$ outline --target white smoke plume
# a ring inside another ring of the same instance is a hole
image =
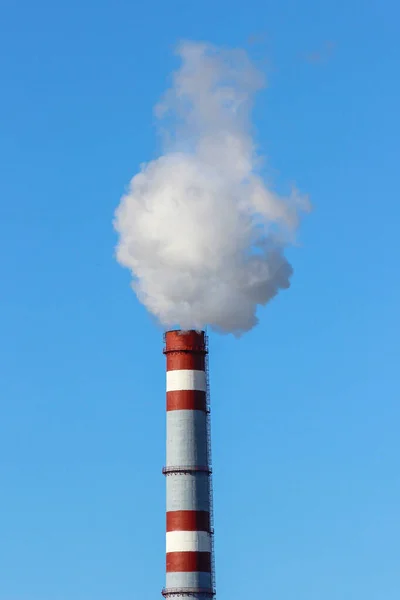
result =
[[[155,111],[162,124],[166,149],[163,155],[142,167],[134,177],[116,212],[114,224],[119,236],[116,252],[118,263],[130,269],[133,277],[132,286],[139,299],[164,326],[200,329],[208,326],[217,331],[239,335],[255,326],[258,321],[256,314],[259,305],[264,305],[281,290],[289,287],[292,268],[283,254],[284,245],[293,241],[301,211],[308,208],[307,200],[294,191],[289,197],[281,197],[268,188],[258,172],[260,162],[252,135],[250,116],[254,94],[264,85],[263,77],[251,63],[243,50],[223,50],[207,44],[184,42],[177,47],[182,67],[174,74],[173,85]]]

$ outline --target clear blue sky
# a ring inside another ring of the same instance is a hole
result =
[[[171,2],[3,0],[0,16],[0,188],[1,210],[0,233],[0,395],[0,600],[154,600],[164,584],[164,366],[161,331],[134,298],[127,274],[113,259],[112,215],[124,188],[140,163],[158,155],[152,110],[176,64],[171,48],[181,37],[246,48],[268,69],[269,89],[260,95],[255,115],[258,141],[275,170],[277,183],[294,180],[311,198],[316,210],[303,223],[300,246],[289,253],[295,269],[293,286],[261,313],[261,325],[241,340],[211,335],[217,579],[219,600],[269,599],[285,600],[398,600],[400,596],[399,304],[399,118],[400,10],[395,0],[321,2],[316,0]]]

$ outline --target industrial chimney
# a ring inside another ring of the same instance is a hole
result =
[[[213,535],[213,515],[211,467],[210,423],[208,375],[207,362],[208,346],[205,331],[185,331],[175,330],[165,333],[166,377],[167,442],[166,465],[163,470],[166,478],[166,585],[162,592],[164,597],[187,597],[193,600],[202,600],[215,597],[215,581]]]

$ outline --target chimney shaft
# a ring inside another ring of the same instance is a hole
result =
[[[188,597],[192,600],[201,600],[214,597],[214,573],[212,523],[212,495],[207,356],[207,340],[205,332],[187,331],[170,331],[165,334],[165,349],[167,368],[167,388],[166,399],[167,421],[167,448],[166,465],[162,471],[166,476],[166,585],[163,591],[163,597]]]

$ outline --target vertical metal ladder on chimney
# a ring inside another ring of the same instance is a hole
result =
[[[209,472],[209,503],[210,517],[211,539],[211,574],[213,594],[215,598],[216,591],[215,562],[214,526],[213,486],[212,469],[211,421],[211,413],[210,390],[209,374],[208,343],[208,336],[205,332],[205,346],[206,350],[205,359],[205,364],[207,388],[206,392],[207,412],[207,456]]]

